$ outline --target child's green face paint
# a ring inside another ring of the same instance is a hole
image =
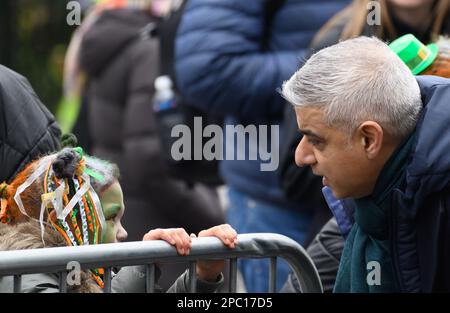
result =
[[[125,208],[123,201],[123,193],[120,185],[118,181],[115,181],[108,189],[104,190],[100,196],[99,196],[106,222],[106,228],[102,238],[102,243],[112,243],[122,241],[126,239],[127,235],[125,230],[121,224],[121,219],[124,213]]]

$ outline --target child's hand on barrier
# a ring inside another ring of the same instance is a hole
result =
[[[231,226],[227,224],[217,226],[201,231],[198,235],[198,237],[206,237],[213,236],[218,238],[229,248],[235,248],[237,241],[237,233]],[[224,266],[224,260],[199,260],[197,263],[197,274],[200,279],[208,281],[216,281],[222,270]],[[195,238],[195,234],[191,234],[191,237]]]
[[[219,238],[228,248],[234,248],[237,242],[237,232],[228,224],[224,224],[216,226],[215,226],[205,230],[200,231],[200,232],[197,237],[207,237],[211,236]],[[196,238],[195,234],[191,234],[191,237]]]
[[[174,246],[176,248],[179,255],[188,255],[192,247],[192,239],[197,237],[195,234],[188,235],[186,231],[182,228],[172,228],[168,229],[154,229],[145,234],[143,238],[144,241],[151,240],[163,240]],[[229,248],[235,248],[237,241],[237,233],[229,224],[225,224],[217,226],[201,231],[198,235],[198,237],[210,237],[211,236],[219,238],[223,243],[223,244]],[[216,281],[224,266],[224,260],[198,260],[196,269],[199,279],[210,281]]]
[[[144,235],[143,239],[144,241],[151,240],[163,240],[174,246],[175,246],[179,255],[188,255],[192,246],[192,242],[191,238],[183,228],[176,228],[162,229],[158,228],[160,229],[155,229],[150,231]]]

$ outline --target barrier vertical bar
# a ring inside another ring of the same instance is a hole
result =
[[[147,265],[146,266],[146,292],[149,293],[154,293],[155,287],[155,264],[149,264]]]
[[[21,289],[22,279],[21,275],[14,275],[14,285],[13,289],[14,293],[20,293],[22,288]]]
[[[270,259],[269,278],[269,293],[275,293],[276,291],[276,284],[277,266],[277,257],[271,257]]]
[[[194,260],[193,262],[189,262],[189,281],[190,283],[189,288],[189,292],[191,293],[195,293],[196,291],[197,280],[196,269],[196,263]]]
[[[229,291],[230,293],[234,293],[236,292],[237,282],[237,258],[233,258],[229,260],[230,264],[229,265]]]
[[[105,268],[104,273],[103,279],[104,285],[104,293],[111,293],[111,268],[109,267],[107,268]]]
[[[63,271],[59,273],[59,289],[60,293],[67,293],[67,272],[65,271]]]

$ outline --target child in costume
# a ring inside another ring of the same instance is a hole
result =
[[[120,174],[116,165],[83,154],[83,149],[79,148],[65,148],[60,152],[43,157],[31,163],[17,175],[10,185],[3,182],[0,186],[1,209],[0,214],[0,251],[41,248],[46,247],[75,246],[117,242],[126,239],[127,233],[120,223],[125,210],[122,191],[118,179]],[[145,292],[145,269],[142,265],[122,268],[113,278],[111,284],[112,292]],[[222,268],[224,264],[223,260],[197,262],[197,291],[202,292],[215,292],[223,282]],[[180,255],[188,254],[191,247],[191,239],[194,235],[189,236],[184,229],[154,229],[144,235],[143,240],[164,240],[175,246]],[[35,274],[22,276],[22,292],[59,292],[58,276],[53,274]],[[101,268],[82,272],[80,285],[68,287],[69,292],[102,292],[103,285]],[[199,237],[216,236],[229,248],[235,248],[237,233],[228,225],[220,225],[200,232]],[[188,292],[188,276],[186,271],[176,281],[168,292]],[[1,277],[0,282],[0,292],[12,292],[13,288],[12,277]],[[157,278],[160,272],[157,268]]]

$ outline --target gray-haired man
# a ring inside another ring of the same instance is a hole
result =
[[[334,289],[335,292],[425,292],[450,290],[450,272],[446,267],[450,257],[450,202],[449,183],[450,157],[447,151],[450,144],[450,115],[447,100],[450,95],[450,80],[432,77],[415,78],[403,62],[382,42],[376,38],[358,37],[324,49],[312,56],[300,70],[283,85],[283,96],[294,105],[299,128],[304,135],[297,148],[296,163],[300,166],[310,165],[314,173],[323,177],[323,183],[331,193],[325,193],[329,200],[350,198],[354,200],[354,222],[345,244]]]

